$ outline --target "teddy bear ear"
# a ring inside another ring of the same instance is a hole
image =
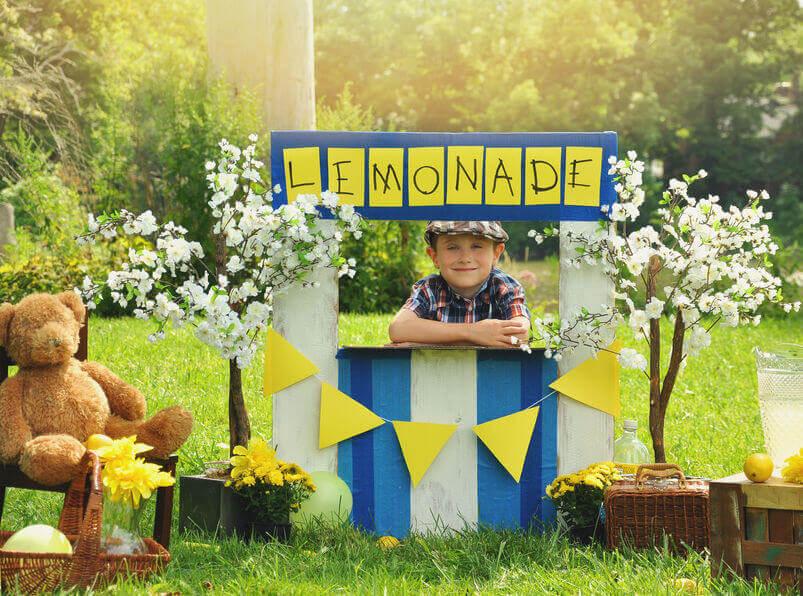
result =
[[[73,311],[76,319],[80,324],[84,322],[86,310],[81,298],[73,291],[65,291],[58,295],[58,299],[69,308]]]
[[[14,306],[9,303],[0,304],[0,346],[5,346],[6,344],[8,333],[10,328],[10,324],[14,314]]]

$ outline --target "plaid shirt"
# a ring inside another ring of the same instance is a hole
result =
[[[420,318],[453,323],[471,323],[486,319],[496,319],[507,320],[520,316],[531,318],[526,304],[524,290],[518,281],[498,269],[494,268],[473,299],[468,299],[456,293],[440,274],[433,274],[415,283],[410,296],[402,307],[413,311]]]

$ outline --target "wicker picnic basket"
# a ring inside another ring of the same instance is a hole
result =
[[[709,546],[709,504],[708,481],[703,479],[687,479],[677,464],[649,464],[639,466],[634,478],[627,478],[614,484],[605,490],[604,499],[607,544],[609,548],[616,548],[623,544],[639,548],[662,544],[665,534],[673,549],[679,552],[688,547],[700,551]]]
[[[100,462],[95,454],[88,451],[86,457],[86,473],[73,480],[67,492],[58,527],[68,538],[73,545],[73,554],[29,553],[0,550],[0,586],[3,591],[16,590],[27,593],[53,590],[59,587],[76,587],[83,588],[112,581],[119,573],[142,577],[161,569],[171,560],[168,551],[151,539],[144,538],[149,553],[141,555],[126,556],[120,555],[109,555],[100,551],[103,498]],[[0,532],[0,548],[8,539],[13,532]]]

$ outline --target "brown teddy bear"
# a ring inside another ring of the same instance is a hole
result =
[[[58,295],[36,294],[26,297],[15,306],[8,303],[0,304],[0,344],[19,366],[19,372],[0,384],[0,463],[18,463],[25,474],[43,485],[56,485],[69,481],[80,472],[79,464],[85,452],[84,442],[91,434],[102,433],[114,438],[137,435],[138,441],[154,446],[146,455],[164,458],[182,445],[192,430],[192,416],[179,406],[164,409],[145,421],[146,403],[141,393],[97,362],[80,362],[73,358],[78,348],[80,330],[85,314],[84,305],[74,292],[65,292]]]

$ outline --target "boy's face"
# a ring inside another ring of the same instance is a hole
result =
[[[504,243],[496,243],[488,238],[466,234],[458,235],[439,235],[436,239],[435,248],[427,247],[427,251],[433,262],[449,285],[462,294],[470,295],[476,292],[489,275],[492,268],[497,262],[505,247]]]

